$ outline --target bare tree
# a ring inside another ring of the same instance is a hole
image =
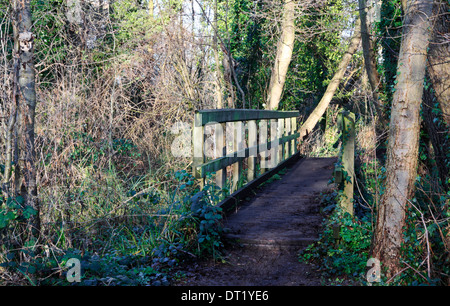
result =
[[[296,2],[293,0],[285,0],[283,7],[283,19],[281,27],[281,35],[277,47],[277,52],[271,76],[266,107],[268,109],[277,109],[281,98],[288,68],[291,61],[295,38],[295,14]]]
[[[414,192],[414,184],[417,172],[420,123],[420,109],[423,93],[423,83],[425,74],[427,50],[431,33],[430,31],[433,0],[409,0],[407,4],[399,58],[398,65],[398,74],[392,105],[387,156],[385,188],[378,211],[377,221],[373,245],[372,255],[382,262],[387,271],[388,280],[400,272],[400,251],[403,238],[403,228],[406,222],[406,213],[409,201],[412,197]]]
[[[300,140],[304,140],[307,135],[311,133],[314,128],[319,120],[325,112],[333,97],[335,92],[339,85],[341,81],[353,55],[356,51],[360,43],[361,38],[360,25],[360,20],[361,19],[357,18],[355,24],[354,33],[350,41],[350,43],[346,52],[342,58],[337,70],[334,75],[327,87],[326,91],[316,107],[303,124],[300,129]]]

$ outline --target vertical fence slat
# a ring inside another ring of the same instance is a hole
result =
[[[291,122],[290,118],[286,118],[285,121],[285,136],[287,136],[291,135]],[[291,149],[290,149],[291,147],[290,142],[286,142],[285,147],[285,159],[288,159],[290,155]]]
[[[284,124],[285,120],[283,119],[278,119],[278,137],[280,140],[283,136],[285,131],[285,126]],[[285,145],[286,144],[282,143],[279,145],[278,154],[278,162],[281,162],[285,160],[285,156],[284,151]]]
[[[291,134],[295,134],[297,131],[297,121],[296,117],[292,117],[291,120]],[[297,150],[296,139],[293,139],[291,142],[291,155],[293,155],[295,154]]]
[[[225,144],[223,128],[222,124],[218,123],[215,126],[214,139],[215,137],[215,150],[216,148],[215,156],[216,158],[224,156],[226,153],[226,148]],[[216,172],[216,184],[221,188],[223,188],[226,184],[226,169],[223,169]]]
[[[267,163],[266,159],[268,154],[267,153],[267,120],[260,120],[259,127],[259,143],[260,165],[260,174],[261,174],[265,173],[267,167]]]
[[[238,121],[233,123],[233,150],[235,153],[243,148],[243,139],[242,135],[243,129],[243,123],[242,121]],[[232,185],[231,192],[233,192],[238,189],[238,184],[241,180],[242,163],[242,159],[240,161],[233,164],[232,171]]]
[[[197,170],[197,166],[201,165],[205,160],[203,147],[204,141],[204,127],[205,126],[201,125],[202,119],[201,120],[202,114],[196,113],[194,118],[193,137],[193,177],[200,179],[200,188],[202,189],[204,186],[204,178],[201,177]],[[198,124],[200,121],[200,125]]]
[[[271,119],[270,122],[270,141],[274,144],[271,146],[270,153],[270,165],[269,163],[270,168],[274,168],[278,165],[279,161],[278,156],[278,147],[276,144],[276,142],[278,138],[278,120],[276,119]]]
[[[256,147],[257,143],[257,133],[258,129],[257,128],[256,122],[255,120],[251,120],[247,122],[248,128],[248,146],[249,148],[254,147]],[[249,152],[248,163],[248,181],[251,181],[256,178],[256,170],[257,152],[257,148],[256,150]]]

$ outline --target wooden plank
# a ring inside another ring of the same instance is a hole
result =
[[[258,187],[261,184],[266,181],[279,171],[284,168],[296,162],[302,157],[297,153],[282,162],[276,167],[270,170],[259,176],[238,190],[228,196],[220,202],[219,201],[218,206],[222,208],[225,215],[230,213],[239,206],[240,203],[247,197],[254,194],[254,189]]]
[[[278,111],[262,110],[223,109],[219,110],[202,110],[196,111],[195,118],[194,122],[195,126],[199,126],[204,125],[208,123],[215,122],[219,123],[241,121],[271,119],[298,117],[299,115],[299,111]]]

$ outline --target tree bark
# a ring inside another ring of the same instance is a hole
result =
[[[23,135],[17,135],[20,137],[18,149],[24,151],[24,159],[21,163],[20,168],[22,170],[23,180],[21,188],[21,194],[24,199],[24,205],[33,209],[36,213],[27,220],[26,240],[34,239],[38,239],[40,230],[39,205],[37,195],[36,179],[34,126],[35,122],[36,95],[35,86],[34,47],[32,28],[32,21],[30,0],[21,0],[15,2],[15,21],[18,31],[18,35],[14,38],[18,41],[19,47],[19,66],[18,79],[20,118],[23,129]]]
[[[414,184],[417,172],[420,123],[420,109],[423,93],[423,83],[425,74],[427,50],[431,33],[429,29],[431,25],[430,19],[432,14],[432,0],[408,0],[407,5],[397,71],[399,72],[392,103],[390,126],[388,140],[385,187],[385,191],[381,197],[373,243],[372,256],[380,261],[386,270],[386,276],[389,280],[400,272],[401,245],[403,241],[403,228],[406,224],[406,213],[408,206],[408,201],[412,198],[414,191]]]
[[[278,108],[282,94],[286,78],[287,71],[291,61],[295,38],[295,14],[296,2],[293,0],[285,0],[283,8],[283,18],[281,30],[282,32],[277,48],[277,53],[271,77],[269,88],[268,97],[266,105],[266,109],[274,110]]]
[[[338,87],[341,81],[353,55],[356,51],[359,45],[361,37],[360,26],[360,19],[356,18],[355,27],[354,33],[352,37],[347,51],[344,55],[340,63],[336,72],[328,85],[324,95],[314,110],[303,124],[300,129],[300,138],[299,145],[301,145],[301,141],[305,139],[311,132],[315,126],[326,110],[332,99],[336,90]]]

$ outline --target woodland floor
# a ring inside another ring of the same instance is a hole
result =
[[[228,230],[225,239],[225,247],[221,259],[190,263],[185,269],[186,277],[177,283],[178,286],[318,286],[322,285],[320,273],[315,265],[298,262],[298,256],[300,251],[319,238],[323,216],[319,211],[321,195],[332,187],[328,183],[332,175],[335,158],[305,158],[292,165],[279,180],[275,180],[260,187],[256,195],[251,199],[245,202],[233,213],[227,216],[224,221],[224,228]]]

